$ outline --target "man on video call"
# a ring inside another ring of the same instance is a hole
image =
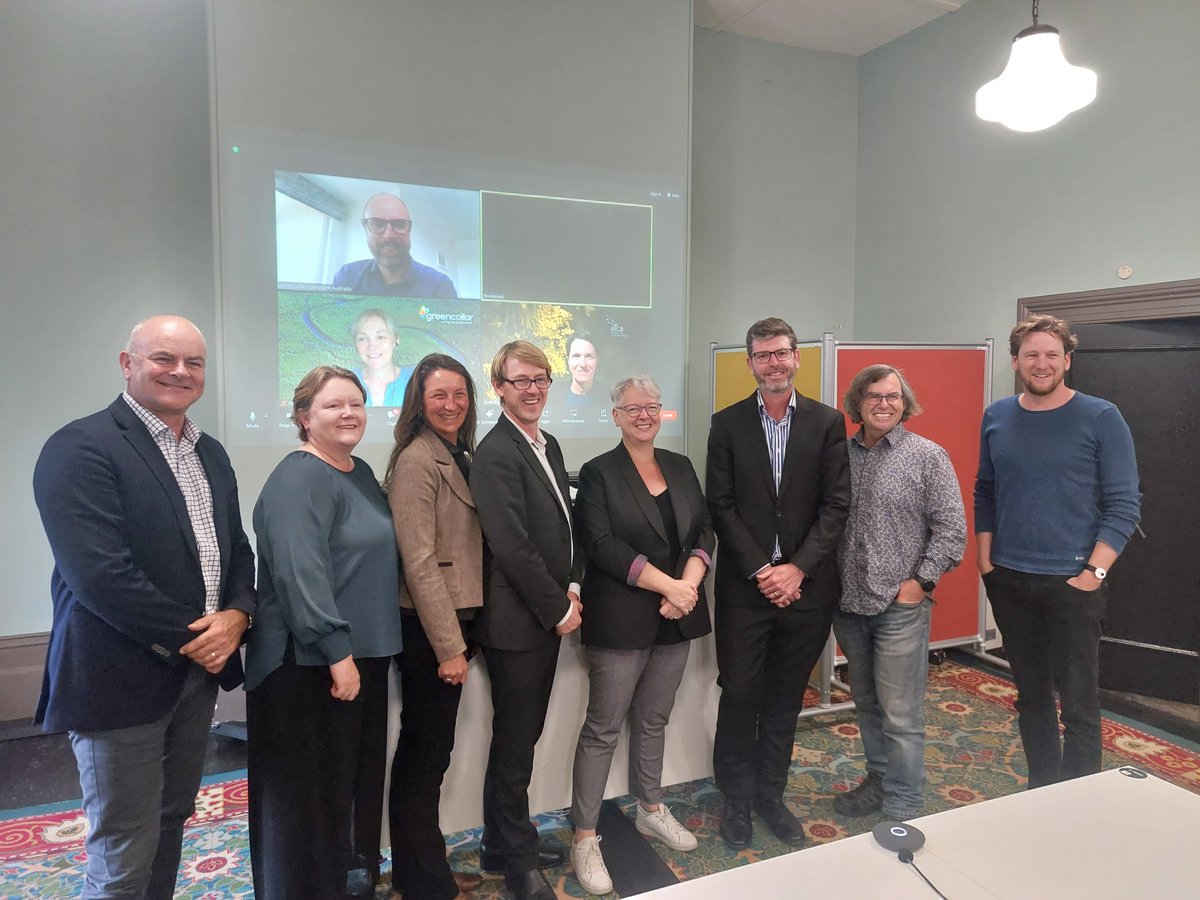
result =
[[[333,287],[346,288],[357,294],[419,298],[455,299],[457,295],[454,285],[445,274],[412,259],[410,255],[412,220],[406,204],[397,196],[386,193],[378,193],[369,198],[364,206],[361,222],[372,258],[348,263],[342,266],[333,278]]]

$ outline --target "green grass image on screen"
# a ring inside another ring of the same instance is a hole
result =
[[[377,308],[386,310],[396,319],[398,344],[392,359],[400,366],[412,366],[429,353],[442,352],[468,362],[479,358],[481,329],[478,301],[436,301],[371,297],[353,297],[320,293],[280,291],[278,295],[279,395],[282,403],[289,401],[299,380],[317,365],[338,365],[356,371],[362,367],[350,331],[355,318],[363,310]],[[439,312],[461,313],[472,317],[469,324],[425,322],[421,312],[434,304]]]

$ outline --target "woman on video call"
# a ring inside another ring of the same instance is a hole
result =
[[[351,334],[357,354],[364,366],[355,372],[367,391],[367,406],[399,407],[403,404],[405,388],[414,368],[397,365],[394,361],[394,354],[399,341],[397,324],[391,314],[380,308],[368,308],[359,313],[352,323]]]

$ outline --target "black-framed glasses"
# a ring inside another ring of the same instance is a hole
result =
[[[617,408],[632,418],[637,418],[644,412],[653,418],[658,416],[661,412],[662,408],[662,404],[658,403],[648,403],[650,404],[638,405],[618,406]]]
[[[786,362],[794,358],[795,352],[795,348],[785,348],[772,351],[760,351],[749,354],[754,362],[761,365],[769,363],[772,359],[782,362]]]
[[[374,234],[383,234],[389,226],[398,234],[407,234],[411,229],[412,224],[411,220],[402,218],[396,219],[388,219],[382,218],[370,217],[362,219],[362,223],[367,230]]]
[[[902,398],[902,394],[898,392],[892,392],[884,394],[873,392],[869,392],[864,395],[864,401],[869,404],[879,404],[881,401],[891,405],[898,403]]]
[[[535,378],[531,378],[523,376],[512,379],[504,378],[502,380],[520,391],[528,390],[531,385],[535,386],[540,390],[545,390],[549,388],[554,381],[551,377],[543,375]]]

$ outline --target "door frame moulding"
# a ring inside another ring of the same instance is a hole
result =
[[[1121,288],[1113,288],[1021,298],[1017,300],[1017,322],[1022,321],[1032,314],[1040,313],[1056,315],[1066,319],[1073,325],[1110,323],[1139,320],[1156,320],[1200,316],[1200,278]]]

